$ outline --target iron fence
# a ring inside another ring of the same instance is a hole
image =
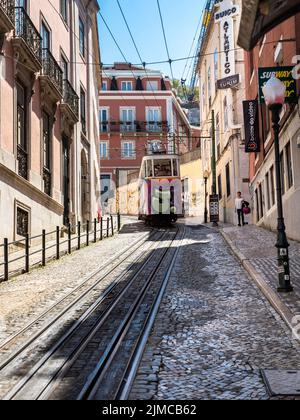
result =
[[[0,268],[2,272],[0,275],[0,282],[9,280],[10,277],[18,274],[29,273],[31,268],[35,266],[46,266],[47,262],[54,259],[59,260],[62,255],[71,254],[76,250],[80,250],[81,248],[90,246],[91,243],[96,243],[104,239],[115,235],[115,230],[120,231],[121,227],[121,218],[119,214],[97,219],[92,222],[88,221],[83,224],[79,222],[75,225],[70,224],[66,227],[61,227],[57,226],[55,230],[47,232],[43,229],[42,234],[30,237],[28,233],[21,240],[10,242],[6,237],[0,246],[0,250],[3,255],[2,261],[0,261]],[[41,247],[31,250],[31,243],[36,240],[41,242]],[[31,256],[40,255],[40,259],[34,263],[31,263]],[[12,266],[13,263],[22,262],[22,268]],[[62,249],[65,244],[66,250]]]
[[[59,65],[52,54],[49,50],[49,49],[46,48],[42,50],[42,55],[43,75],[44,75],[49,77],[51,81],[56,87],[60,94],[63,95],[63,72]]]
[[[65,78],[63,81],[63,102],[68,105],[76,116],[78,119],[79,117],[79,98],[69,81]]]

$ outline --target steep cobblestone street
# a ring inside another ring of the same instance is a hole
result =
[[[219,233],[207,228],[194,225],[188,228],[185,246],[181,249],[175,271],[168,288],[131,394],[131,399],[177,399],[181,400],[194,399],[269,399],[261,375],[260,369],[296,369],[299,365],[299,346],[281,319],[270,306],[231,252]]]

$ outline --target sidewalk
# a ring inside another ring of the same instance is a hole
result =
[[[300,243],[290,241],[290,254],[291,276],[294,292],[290,294],[280,294],[277,292],[278,282],[277,249],[275,248],[276,238],[276,233],[267,230],[256,226],[249,225],[243,228],[231,226],[223,226],[220,230],[224,238],[229,245],[236,256],[241,262],[252,278],[272,305],[285,321],[292,330],[293,326],[293,318],[300,315]]]

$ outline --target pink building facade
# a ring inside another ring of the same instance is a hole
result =
[[[109,193],[111,185],[121,186],[138,175],[143,157],[148,154],[152,144],[160,143],[166,152],[178,154],[184,153],[193,148],[192,129],[189,123],[186,112],[182,108],[176,94],[172,89],[171,81],[160,72],[139,67],[135,67],[125,63],[115,63],[114,67],[103,67],[102,72],[102,87],[99,98],[100,114],[100,147],[102,203],[108,201],[115,203],[114,191]]]
[[[100,85],[100,78],[97,65],[100,61],[100,56],[97,23],[98,4],[96,0],[56,0],[39,2],[35,0],[0,0],[0,168],[0,236],[15,240],[22,238],[27,232],[31,235],[40,234],[42,229],[51,230],[55,227],[86,220],[90,220],[97,215],[100,194],[98,144],[99,133],[98,114],[98,93]]]

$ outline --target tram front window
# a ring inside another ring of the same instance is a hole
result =
[[[154,176],[157,177],[167,177],[172,176],[172,171],[171,160],[169,159],[165,159],[167,160],[158,160],[154,161]]]

